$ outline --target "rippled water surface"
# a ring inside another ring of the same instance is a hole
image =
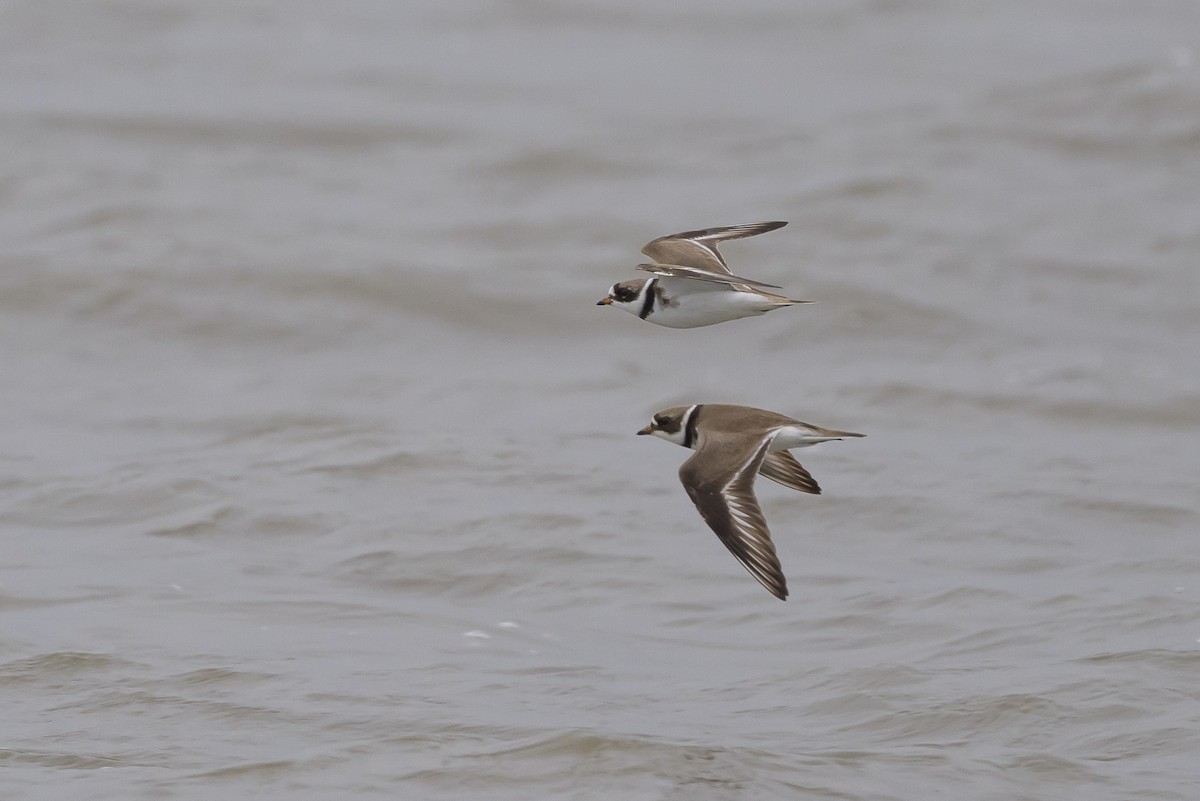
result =
[[[1055,799],[1192,801],[1200,784],[1200,357],[1200,7],[1190,0],[1032,2],[599,2],[15,2],[0,3],[0,520],[5,552],[0,564],[0,794],[6,799],[410,798],[415,799]],[[698,401],[745,403],[869,436],[802,452],[826,494],[808,497],[763,481],[760,492],[793,594],[780,604],[746,575],[699,519],[675,477],[683,450],[632,435],[661,406]],[[734,269],[820,303],[701,330],[671,331],[594,304],[613,281],[632,276],[641,244],[670,230],[783,218],[789,227],[724,249]]]

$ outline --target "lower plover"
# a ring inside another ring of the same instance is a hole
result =
[[[822,428],[773,412],[742,406],[718,404],[698,404],[668,408],[655,413],[650,424],[636,433],[640,435],[653,435],[696,451],[679,469],[679,479],[704,520],[745,568],[773,595],[786,601],[788,588],[764,517],[754,492],[754,482],[758,473],[795,490],[816,494],[822,492],[813,477],[787,451],[829,441],[866,435]]]

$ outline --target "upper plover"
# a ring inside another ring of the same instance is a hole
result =
[[[776,308],[812,302],[792,299],[766,290],[779,287],[732,274],[717,248],[721,241],[752,236],[774,230],[786,225],[782,220],[688,231],[657,238],[643,247],[642,252],[655,261],[651,264],[639,264],[638,269],[653,273],[656,277],[625,280],[614,284],[597,305],[614,305],[658,325],[675,328],[693,328],[761,314]]]

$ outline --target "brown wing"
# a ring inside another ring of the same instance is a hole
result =
[[[718,273],[730,272],[717,248],[721,241],[752,236],[775,230],[786,225],[786,221],[772,221],[711,228],[670,234],[651,241],[642,248],[642,252],[658,263],[687,266]]]
[[[796,490],[813,494],[821,494],[821,488],[808,471],[786,450],[773,453],[767,453],[759,469],[759,474],[778,483]]]
[[[686,491],[704,520],[740,563],[771,593],[783,601],[787,599],[787,585],[765,519],[753,490],[754,481],[770,443],[770,436],[758,441],[727,437],[706,437],[701,446],[680,468],[679,474]]]
[[[736,286],[745,285],[779,289],[779,286],[755,280],[733,275],[727,272],[716,273],[703,269],[678,265],[654,263],[656,264],[638,264],[637,269],[662,276],[691,279],[711,283]]]

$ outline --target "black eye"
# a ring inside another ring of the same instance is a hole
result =
[[[627,287],[618,287],[614,294],[617,299],[623,302],[627,302],[636,298],[636,293]]]

